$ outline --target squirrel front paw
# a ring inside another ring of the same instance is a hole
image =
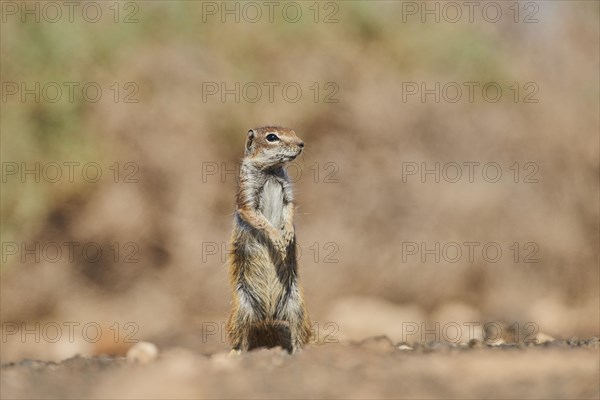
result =
[[[281,234],[275,230],[270,234],[270,239],[275,249],[281,256],[283,260],[285,260],[287,252],[287,244],[282,234]]]
[[[291,244],[294,238],[295,233],[294,232],[294,228],[292,224],[286,224],[282,227],[281,234],[281,235],[287,247]]]

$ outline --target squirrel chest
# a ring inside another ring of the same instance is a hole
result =
[[[281,228],[282,224],[282,218],[284,202],[284,197],[282,184],[275,177],[269,177],[266,181],[260,192],[260,198],[259,209],[268,221],[277,229]]]

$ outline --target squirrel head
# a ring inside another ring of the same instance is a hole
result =
[[[302,151],[304,146],[303,142],[292,129],[280,127],[267,126],[248,130],[245,149],[245,159],[262,168],[268,168],[282,165],[295,159]]]

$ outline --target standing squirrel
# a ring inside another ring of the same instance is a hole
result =
[[[228,337],[236,352],[248,351],[255,348],[280,346],[292,354],[299,351],[310,338],[310,322],[305,308],[302,289],[298,282],[295,228],[293,224],[294,208],[291,182],[284,168],[285,164],[295,159],[303,151],[304,143],[291,129],[267,126],[248,130],[244,156],[240,170],[233,230],[229,258],[229,275],[232,294],[232,309],[227,326]]]

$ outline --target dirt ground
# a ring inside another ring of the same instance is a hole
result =
[[[279,348],[258,350],[238,357],[227,357],[227,353],[204,354],[190,349],[178,348],[163,349],[155,360],[145,363],[131,363],[124,357],[73,357],[59,363],[27,360],[2,365],[2,398],[269,398],[539,398],[600,398],[599,363],[599,339],[579,340],[557,340],[541,344],[506,344],[491,346],[475,341],[467,344],[453,345],[436,342],[414,345],[394,345],[386,336],[368,338],[360,342],[312,345],[293,357]]]

